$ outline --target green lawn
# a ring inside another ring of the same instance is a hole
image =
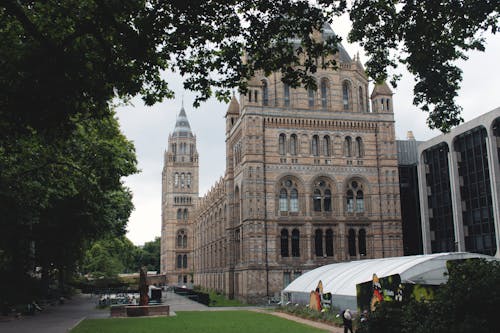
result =
[[[165,333],[169,332],[176,333],[227,333],[243,333],[247,332],[266,333],[280,333],[325,332],[325,331],[291,321],[276,317],[272,315],[247,311],[224,311],[206,312],[195,311],[191,312],[177,312],[177,316],[169,317],[135,318],[123,318],[101,319],[85,320],[70,332],[75,333]]]

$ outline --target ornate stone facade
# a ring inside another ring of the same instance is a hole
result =
[[[162,174],[162,222],[161,245],[161,273],[166,275],[168,283],[188,284],[192,281],[193,271],[193,219],[197,202],[199,198],[199,177],[198,154],[196,148],[196,139],[191,130],[183,106],[177,118],[175,130],[168,138],[168,148],[164,155],[164,166]]]
[[[184,225],[176,219],[176,207],[171,204],[174,179],[178,164],[172,161],[171,135],[165,161],[162,244],[162,272],[169,274],[169,283],[177,282],[183,270],[174,269],[179,251],[174,247],[178,230],[187,230],[188,271],[193,273],[194,283],[249,302],[259,302],[276,295],[293,279],[304,272],[322,265],[342,261],[403,255],[399,196],[398,169],[392,99],[392,93],[386,84],[376,86],[368,99],[368,79],[358,58],[351,59],[342,46],[336,57],[339,69],[319,69],[316,74],[318,89],[308,91],[303,88],[294,89],[282,83],[278,72],[269,76],[257,75],[249,84],[248,94],[240,96],[239,101],[233,96],[226,115],[226,172],[204,198],[196,199],[197,187],[188,192],[197,211]],[[190,167],[194,176],[197,161]]]

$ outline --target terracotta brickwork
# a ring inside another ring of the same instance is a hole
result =
[[[283,84],[278,73],[269,76],[257,75],[249,84],[248,93],[232,100],[226,114],[226,173],[200,201],[193,219],[189,221],[189,231],[194,237],[191,251],[194,284],[217,290],[249,302],[259,302],[274,296],[298,275],[319,266],[336,262],[403,255],[399,194],[398,171],[392,99],[392,91],[384,84],[376,86],[368,98],[368,79],[358,58],[351,59],[342,47],[336,58],[339,65],[338,70],[319,70],[316,74],[318,89],[310,92],[303,88],[292,89]],[[166,245],[173,241],[173,228],[164,231],[163,241]],[[173,214],[174,210],[164,211],[164,215]],[[167,262],[173,259],[164,253]],[[169,273],[168,263],[163,272]],[[171,178],[167,167],[167,178]]]

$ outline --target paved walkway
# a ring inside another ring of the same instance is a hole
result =
[[[77,295],[73,299],[66,301],[64,305],[47,306],[40,312],[33,316],[26,316],[8,321],[0,322],[0,333],[66,333],[78,324],[81,320],[89,318],[109,318],[109,309],[103,310],[96,309],[97,296],[83,295]],[[249,306],[247,307],[209,307],[191,300],[186,297],[178,295],[172,292],[163,293],[163,301],[170,306],[171,313],[175,315],[176,311],[223,311],[246,310],[255,311],[274,315],[335,333],[342,333],[343,329],[325,324],[304,319],[278,312],[265,311],[266,307]]]
[[[175,312],[178,311],[222,311],[245,310],[249,310],[264,309],[267,307],[257,306],[231,307],[209,307],[194,301],[184,296],[178,295],[172,292],[163,293],[163,302],[170,305],[170,310]]]
[[[109,310],[100,310],[96,309],[97,295],[92,298],[88,295],[78,295],[69,300],[62,305],[46,306],[43,311],[33,316],[24,316],[18,319],[14,319],[9,321],[0,322],[0,332],[5,333],[65,333],[78,324],[82,320],[86,318],[104,318],[109,317]]]

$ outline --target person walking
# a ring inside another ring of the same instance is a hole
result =
[[[345,333],[349,333],[347,332],[353,333],[352,324],[352,314],[350,310],[351,309],[345,309],[341,314],[343,320],[344,332]]]

